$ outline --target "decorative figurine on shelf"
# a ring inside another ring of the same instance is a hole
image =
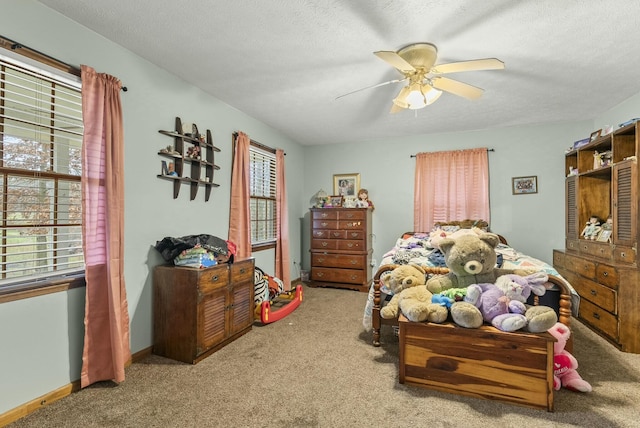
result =
[[[356,208],[371,208],[372,210],[375,208],[373,203],[368,198],[368,193],[367,189],[361,188],[358,193],[356,204]]]
[[[198,146],[190,146],[187,151],[186,157],[193,159],[199,159],[200,157],[200,147]]]
[[[613,230],[613,220],[611,216],[608,216],[607,220],[606,221],[602,226],[602,229],[605,230]]]
[[[176,171],[175,172],[175,167],[174,162],[170,162],[168,165],[168,174],[166,175],[172,176],[176,176],[178,175]]]
[[[578,169],[570,166],[569,168],[569,172],[568,176],[571,176],[578,175],[579,172]]]
[[[591,216],[585,227],[580,235],[586,239],[591,240],[595,240],[602,228],[601,225],[600,227],[601,222],[597,216]]]

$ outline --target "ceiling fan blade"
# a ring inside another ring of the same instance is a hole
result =
[[[402,108],[407,108],[408,104],[406,100],[411,91],[410,90],[409,86],[404,86],[400,91],[396,98],[393,101],[394,104],[397,105]]]
[[[409,72],[413,72],[417,70],[409,63],[397,53],[393,51],[375,51],[374,54],[395,68],[404,73]]]
[[[397,79],[380,83],[378,84],[362,88],[359,89],[336,97],[336,101],[338,99],[364,90],[371,89],[387,85],[389,84],[401,82],[407,79],[408,78],[403,78],[401,79]]]
[[[505,67],[503,62],[495,58],[487,58],[485,59],[481,59],[441,64],[435,66],[431,68],[430,73],[435,74],[441,74],[471,71],[504,69]]]
[[[477,99],[483,94],[484,90],[480,88],[455,80],[443,77],[435,77],[431,79],[431,81],[433,87],[439,90],[445,91],[468,99]]]

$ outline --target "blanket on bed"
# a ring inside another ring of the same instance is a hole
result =
[[[423,266],[445,266],[443,254],[432,246],[430,242],[430,233],[416,233],[411,236],[399,238],[393,248],[383,255],[380,266],[391,264],[406,264],[413,263]],[[499,244],[495,250],[498,256],[498,267],[510,269],[529,269],[544,272],[558,277],[562,277],[552,266],[545,262],[524,254],[505,244]],[[373,283],[370,288],[366,305],[364,310],[363,323],[364,328],[368,330],[372,328],[371,320],[373,307],[374,291]],[[572,315],[577,317],[579,305],[579,294],[571,287]],[[380,292],[390,297],[391,293],[384,283],[385,272],[381,278]]]

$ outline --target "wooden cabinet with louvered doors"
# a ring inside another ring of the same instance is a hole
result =
[[[372,279],[370,264],[372,251],[371,235],[372,233],[371,210],[366,208],[312,208],[311,213],[311,285],[353,289],[367,292]]]
[[[158,355],[185,362],[194,364],[251,330],[254,318],[253,280],[254,260],[248,259],[229,264],[223,264],[203,269],[173,266],[157,266],[154,271],[153,287],[154,291],[154,339],[153,352]]]
[[[554,251],[554,265],[560,274],[570,282],[581,296],[578,316],[583,322],[623,351],[640,353],[640,275],[638,254],[639,188],[638,162],[640,131],[636,122],[596,139],[565,156],[565,170],[578,167],[578,175],[568,175],[566,182],[566,249]],[[580,235],[590,216],[598,216],[603,223],[609,217],[614,224],[593,239],[587,239]]]

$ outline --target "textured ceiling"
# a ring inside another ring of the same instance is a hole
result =
[[[636,0],[482,0],[384,0],[318,0],[314,1],[256,0],[113,0],[96,2],[77,0],[44,0],[40,2],[178,76],[228,104],[278,129],[302,144],[326,144],[433,133],[506,127],[517,125],[590,119],[640,91],[640,24],[640,3]],[[395,50],[415,42],[431,42],[439,48],[437,64],[492,56],[505,62],[506,70],[466,72],[446,75],[486,90],[482,98],[472,101],[445,92],[431,107],[389,114],[391,102],[403,84],[392,84],[360,92],[335,100],[340,95],[402,76],[372,53],[379,50]]]

